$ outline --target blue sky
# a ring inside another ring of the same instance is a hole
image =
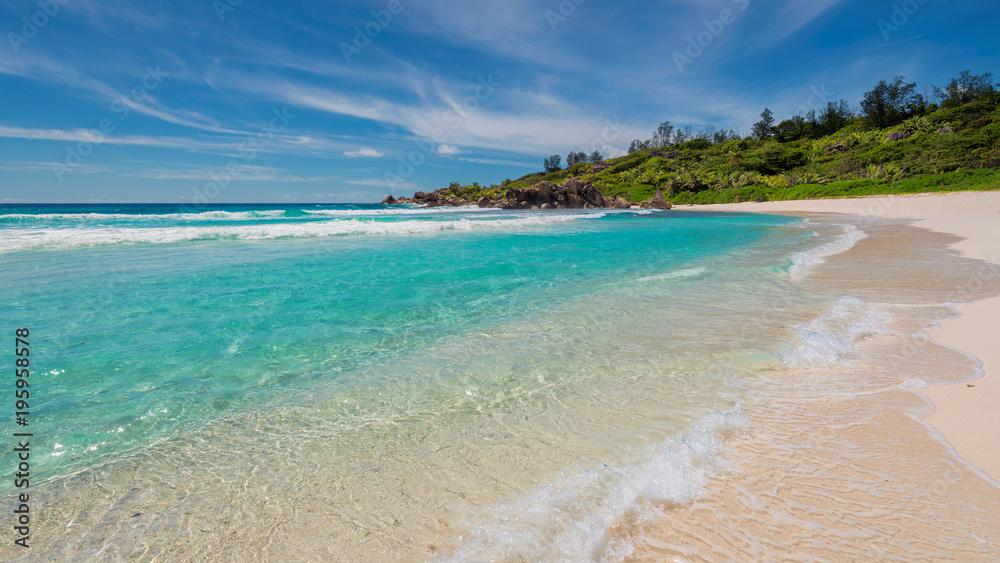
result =
[[[192,202],[369,202],[445,186],[451,181],[493,183],[539,170],[544,156],[598,147],[611,157],[622,153],[634,138],[647,138],[662,120],[699,129],[708,125],[747,132],[766,105],[780,118],[844,97],[854,105],[879,80],[901,74],[920,85],[943,84],[962,70],[1000,74],[1000,6],[993,0],[683,0],[598,2],[594,0],[456,0],[418,1],[187,0],[131,2],[120,0],[0,0],[0,97],[0,200],[7,202]]]

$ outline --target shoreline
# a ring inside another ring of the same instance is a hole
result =
[[[975,466],[995,480],[1000,481],[1000,393],[1000,354],[992,344],[1000,339],[1000,328],[994,320],[1000,316],[1000,296],[977,301],[948,303],[959,316],[943,321],[926,335],[934,341],[969,354],[982,363],[980,377],[955,384],[935,385],[916,390],[933,402],[933,412],[923,417],[923,421],[937,430],[962,459]],[[764,213],[821,213],[844,214],[881,219],[913,219],[915,227],[962,237],[961,241],[948,246],[965,256],[993,264],[1000,263],[1000,192],[950,192],[941,194],[921,194],[835,199],[700,205],[679,209]],[[999,268],[985,268],[978,279],[970,279],[968,283],[972,288],[986,278],[1000,276]]]
[[[650,221],[630,232],[629,246],[610,224],[607,238],[579,237],[585,251],[604,249],[607,281],[635,280],[564,302],[547,299],[537,311],[424,346],[356,371],[375,384],[346,388],[339,379],[293,386],[259,403],[234,404],[188,431],[102,465],[46,482],[38,509],[40,530],[73,529],[76,540],[40,541],[40,559],[58,558],[98,545],[110,556],[209,556],[229,547],[260,558],[284,551],[307,557],[339,552],[428,559],[518,549],[539,558],[532,544],[556,553],[554,538],[579,555],[602,549],[612,561],[630,550],[700,560],[806,557],[831,560],[928,559],[935,553],[953,553],[968,561],[995,555],[998,546],[977,543],[999,534],[1000,492],[924,420],[932,403],[909,390],[921,383],[972,378],[978,365],[973,357],[925,338],[939,320],[954,317],[952,288],[977,275],[983,265],[948,248],[961,237],[914,227],[907,221],[818,213],[792,217],[685,213],[691,232],[712,236],[719,251],[685,262],[632,266],[678,227],[675,221]],[[704,276],[676,299],[663,299],[676,288],[654,280]],[[742,251],[740,245],[748,226],[779,231]],[[487,246],[446,246],[463,266]],[[1000,276],[965,294],[978,299],[1000,293]],[[382,385],[395,373],[413,374],[413,383]],[[788,258],[810,272],[806,277],[781,266]],[[426,390],[423,381],[451,376],[442,387]],[[262,439],[294,437],[295,448]],[[314,244],[302,244],[300,256],[311,259]],[[530,237],[539,247],[550,248],[549,239]],[[518,240],[514,249],[529,253],[532,248]],[[173,485],[183,474],[184,495]],[[497,538],[533,538],[501,544]],[[413,248],[391,245],[409,256]],[[213,272],[220,261],[205,260]]]

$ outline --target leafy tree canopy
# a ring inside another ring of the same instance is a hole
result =
[[[759,140],[764,140],[770,137],[773,133],[774,119],[772,111],[768,108],[765,108],[761,115],[761,120],[754,124],[752,129],[754,137]]]
[[[916,83],[906,83],[904,76],[898,76],[890,83],[882,81],[872,90],[866,93],[861,103],[862,112],[869,126],[875,128],[885,128],[898,124],[911,117],[923,114],[927,107],[927,103],[923,96],[916,93]]]
[[[993,73],[985,73],[978,75],[973,75],[971,71],[966,70],[961,72],[959,77],[952,79],[948,86],[942,88],[934,87],[942,108],[951,108],[956,107],[995,95],[997,91],[993,82]]]
[[[561,155],[552,155],[544,160],[544,167],[545,171],[549,173],[561,170]]]

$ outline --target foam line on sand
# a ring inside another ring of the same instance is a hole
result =
[[[945,321],[929,335],[941,343],[976,356],[983,364],[984,377],[973,381],[921,389],[933,402],[936,410],[925,420],[938,429],[962,457],[995,479],[1000,481],[1000,346],[1000,297],[956,305],[960,317]],[[692,208],[701,210],[776,213],[840,213],[875,218],[915,219],[915,226],[959,236],[965,239],[951,246],[968,257],[1000,264],[1000,191],[963,192],[839,199],[708,205]],[[1000,275],[999,267],[985,275]]]

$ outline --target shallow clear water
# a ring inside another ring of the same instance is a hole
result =
[[[53,440],[49,474],[56,475],[142,448],[233,409],[246,409],[286,393],[303,392],[318,384],[329,392],[376,384],[434,384],[445,375],[432,368],[396,370],[430,347],[528,319],[571,303],[597,300],[630,280],[641,286],[634,294],[663,290],[673,272],[685,273],[741,246],[764,244],[776,236],[770,229],[790,221],[770,218],[728,219],[628,213],[501,214],[495,212],[439,210],[386,210],[377,206],[253,208],[176,213],[160,208],[90,209],[0,209],[0,247],[4,252],[3,301],[16,325],[30,327],[35,339],[36,420]],[[784,238],[802,238],[799,229]]]
[[[608,527],[644,506],[688,502],[728,468],[723,439],[748,428],[746,367],[774,361],[789,366],[837,365],[854,357],[856,339],[880,334],[881,313],[828,289],[808,291],[800,282],[827,257],[850,248],[866,235],[854,226],[777,216],[646,211],[504,212],[496,210],[254,205],[192,210],[150,206],[0,208],[0,302],[10,325],[32,329],[32,393],[42,504],[38,508],[49,557],[82,552],[127,558],[218,556],[220,548],[248,558],[287,555],[340,559],[451,556],[457,558],[588,558],[609,549]],[[63,526],[72,526],[78,540],[60,542]]]

